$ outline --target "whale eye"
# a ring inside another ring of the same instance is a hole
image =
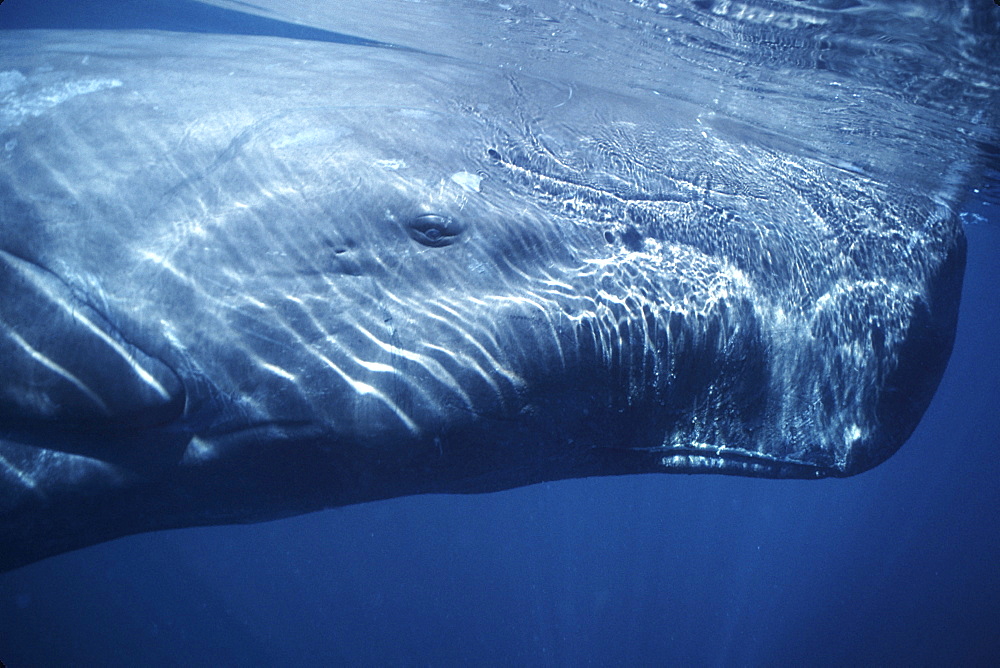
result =
[[[410,237],[423,245],[431,247],[441,247],[454,244],[465,229],[465,225],[449,216],[434,214],[422,214],[412,219],[407,226],[407,231]]]

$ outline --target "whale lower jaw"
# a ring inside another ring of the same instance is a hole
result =
[[[828,477],[846,477],[850,473],[835,466],[807,462],[790,458],[776,457],[740,448],[713,446],[686,445],[649,448],[642,450],[651,456],[659,458],[659,467],[666,472],[695,474],[702,473],[712,473],[765,478],[816,479]]]

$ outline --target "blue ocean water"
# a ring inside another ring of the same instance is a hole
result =
[[[486,495],[413,497],[355,506],[264,524],[179,530],[133,536],[49,559],[0,576],[0,659],[9,666],[364,665],[991,665],[1000,655],[1000,538],[995,518],[1000,502],[1000,464],[995,454],[1000,438],[1000,311],[997,300],[1000,270],[1000,205],[983,194],[999,187],[996,175],[977,185],[966,203],[969,256],[955,349],[938,393],[913,437],[896,455],[869,473],[841,480],[781,481],[709,476],[638,476],[562,481]]]

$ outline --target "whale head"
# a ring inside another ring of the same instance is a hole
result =
[[[886,459],[907,438],[929,401],[951,349],[964,257],[962,230],[938,193],[889,186],[872,175],[689,104],[492,71],[420,54],[303,43],[290,50],[281,40],[123,35],[81,59],[75,32],[38,54],[28,33],[3,38],[15,67],[0,75],[8,103],[0,113],[0,322],[0,459],[4,534],[18,547],[8,566],[119,535],[157,528],[266,519],[333,506],[415,493],[488,491],[560,478],[646,472],[676,472],[812,478],[858,474]]]

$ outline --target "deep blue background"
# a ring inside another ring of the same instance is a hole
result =
[[[996,517],[1000,502],[1000,218],[996,204],[971,203],[988,221],[969,225],[969,263],[956,348],[940,391],[912,440],[886,464],[853,479],[818,481],[776,481],[707,476],[655,475],[559,482],[482,496],[409,498],[345,508],[267,524],[182,530],[131,537],[44,561],[0,577],[0,657],[8,666],[335,665],[809,664],[984,665],[996,662],[1000,651],[1000,534]]]

